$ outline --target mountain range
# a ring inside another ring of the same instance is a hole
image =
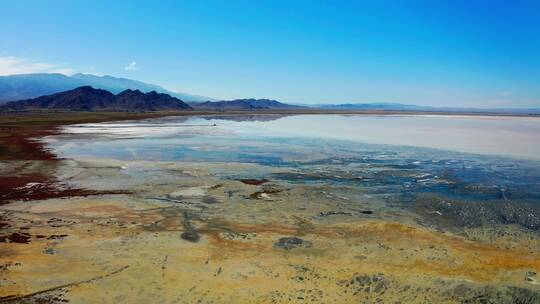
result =
[[[457,107],[445,107],[425,106],[396,103],[346,103],[344,104],[325,104],[315,105],[314,107],[321,109],[341,110],[346,111],[346,110],[355,111],[353,110],[362,111],[405,111],[428,112],[444,112],[467,113],[482,113],[529,114],[540,114],[540,109],[536,108],[479,108]]]
[[[298,109],[303,107],[285,104],[275,100],[265,99],[240,99],[225,101],[209,101],[198,103],[193,102],[188,104],[177,98],[166,94],[153,91],[146,93],[136,90],[127,89],[115,95],[107,90],[94,88],[90,86],[82,86],[77,88],[61,92],[29,99],[8,102],[0,106],[0,110],[7,111],[56,110],[71,111],[149,111],[182,110],[197,109],[195,110],[221,111],[240,110],[247,111],[251,111],[275,109]]]
[[[0,110],[11,111],[20,111],[37,110],[35,109],[82,111],[126,111],[130,112],[153,111],[176,110],[191,110],[192,108],[181,100],[172,96],[154,91],[144,93],[138,90],[127,89],[115,95],[108,91],[100,89],[96,89],[89,86],[83,86],[67,91],[43,96],[31,99],[9,102],[0,106]]]
[[[12,101],[32,98],[62,92],[84,86],[90,86],[97,89],[102,89],[117,94],[128,89],[146,92],[155,91],[159,93],[163,93],[187,101],[205,101],[212,100],[211,98],[183,93],[171,92],[160,86],[146,83],[140,81],[109,76],[98,76],[90,74],[75,74],[70,76],[54,73],[37,73],[35,74],[24,74],[18,75],[0,76],[0,104]]]
[[[316,105],[316,107],[321,108],[327,109],[346,110],[427,110],[432,109],[432,107],[413,105],[404,104],[396,103],[345,103],[343,104],[326,104]]]
[[[37,73],[20,75],[0,76],[0,105],[9,101],[23,100],[18,105],[12,104],[8,107],[0,107],[6,110],[22,110],[31,108],[44,108],[72,110],[81,109],[92,110],[97,109],[101,110],[108,109],[116,111],[143,111],[192,108],[200,110],[225,111],[230,110],[241,110],[250,111],[276,109],[314,109],[338,111],[395,111],[432,112],[529,114],[540,115],[540,108],[473,108],[421,106],[408,104],[394,103],[365,103],[319,104],[315,105],[301,104],[292,105],[269,99],[241,99],[216,101],[209,98],[191,94],[171,92],[159,86],[129,79],[109,76],[99,76],[88,74],[75,74],[71,76],[52,73]],[[84,92],[76,89],[82,87],[90,87],[95,90],[99,89],[106,92],[97,93],[86,88]],[[105,99],[99,102],[98,97]]]

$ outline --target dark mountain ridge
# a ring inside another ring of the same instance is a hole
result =
[[[276,109],[291,109],[302,108],[304,107],[285,104],[275,100],[267,99],[240,99],[225,101],[209,101],[201,103],[193,103],[189,104],[196,109],[207,110],[253,110]]]
[[[191,110],[192,108],[181,100],[167,94],[159,93],[153,91],[146,93],[136,90],[129,89],[115,95],[105,90],[92,88],[91,86],[83,86],[74,89],[59,93],[43,96],[37,98],[10,102],[0,106],[0,109],[10,111],[20,111],[40,109],[48,109],[78,111],[121,111],[134,112],[149,111],[172,110]]]

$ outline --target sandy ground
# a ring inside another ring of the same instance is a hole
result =
[[[45,161],[7,161],[0,164],[2,174],[18,175],[12,171],[22,166],[52,176],[60,188],[92,190],[84,195],[31,200],[13,200],[0,206],[0,220],[4,242],[0,242],[0,302],[29,303],[221,303],[540,303],[540,239],[537,233],[515,226],[473,228],[456,231],[433,229],[421,224],[421,217],[413,212],[385,205],[377,199],[363,200],[340,188],[321,185],[302,185],[261,179],[269,174],[290,169],[248,164],[155,162],[82,159],[60,161],[56,167]],[[28,191],[40,191],[40,185],[27,182]],[[232,172],[246,180],[232,178],[223,172]]]

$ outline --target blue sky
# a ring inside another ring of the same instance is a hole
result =
[[[169,89],[224,99],[248,97],[272,98],[287,102],[309,103],[390,102],[443,106],[497,107],[540,107],[540,1],[277,1],[20,1],[2,1],[0,12],[0,74],[35,72],[90,73],[126,77],[161,85]]]

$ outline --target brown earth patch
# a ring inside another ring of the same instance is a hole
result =
[[[239,179],[239,181],[245,184],[250,185],[260,185],[269,182],[269,180],[265,179]]]

